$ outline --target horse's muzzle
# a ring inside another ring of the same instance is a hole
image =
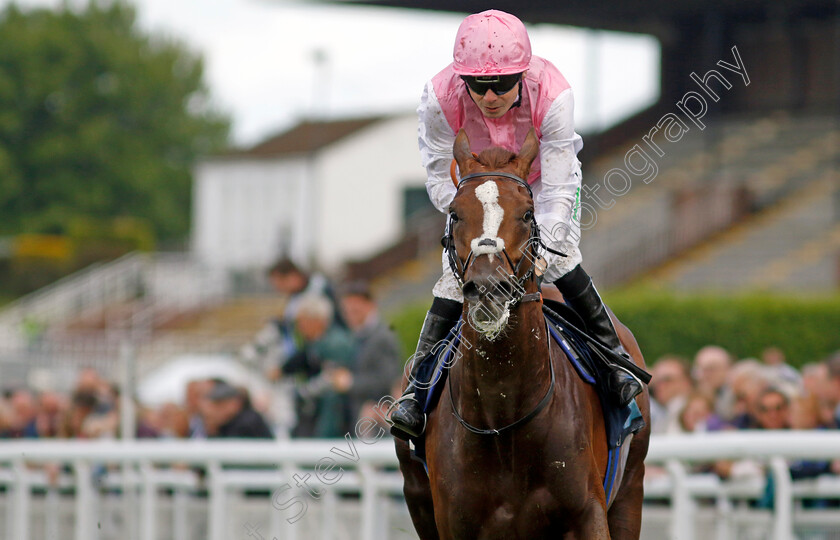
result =
[[[515,299],[517,292],[517,287],[504,276],[500,276],[498,279],[494,276],[486,277],[482,276],[470,280],[465,283],[462,290],[465,300],[469,302],[477,302],[490,300],[495,304],[503,304],[507,301],[511,301]]]

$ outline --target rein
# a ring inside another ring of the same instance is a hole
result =
[[[564,253],[548,248],[541,240],[536,218],[532,217],[530,222],[531,230],[527,243],[531,250],[531,254],[524,254],[515,266],[506,248],[502,248],[501,252],[512,271],[508,276],[510,282],[516,284],[516,290],[521,293],[512,299],[511,306],[530,301],[542,301],[540,292],[524,294],[526,283],[534,276],[538,257],[537,249],[542,248],[552,253],[565,257]],[[548,361],[551,375],[550,384],[544,396],[531,412],[510,424],[496,429],[484,429],[473,426],[464,419],[456,409],[452,391],[451,379],[446,380],[453,414],[463,427],[474,434],[498,436],[505,432],[525,424],[537,416],[550,402],[553,395],[556,380],[554,367],[551,357],[551,343],[549,339],[548,346]],[[451,213],[447,219],[445,232],[441,242],[446,251],[450,266],[460,286],[464,287],[464,277],[474,257],[472,249],[463,264],[460,259],[455,248],[453,232],[453,217]],[[529,196],[533,201],[533,193],[529,184],[519,176],[504,172],[482,172],[469,174],[461,179],[457,186],[459,191],[466,183],[488,177],[494,177],[514,182],[527,190]],[[525,273],[520,276],[520,269],[525,259],[530,259],[531,265]]]
[[[463,427],[474,434],[483,435],[493,435],[498,436],[507,431],[527,423],[538,415],[549,403],[551,399],[555,385],[555,371],[551,357],[551,343],[549,339],[548,344],[548,360],[551,376],[549,388],[543,398],[532,411],[523,417],[503,427],[495,429],[482,429],[471,425],[459,414],[455,406],[451,385],[451,378],[447,378],[447,384],[449,395],[451,408],[454,416]]]

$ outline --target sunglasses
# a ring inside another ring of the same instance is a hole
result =
[[[516,73],[518,74],[491,76],[481,76],[477,77],[471,76],[460,76],[464,81],[471,91],[483,96],[489,89],[498,96],[506,94],[515,88],[521,79],[522,73]]]
[[[787,409],[787,405],[783,404],[779,404],[774,406],[759,406],[759,412],[763,413],[774,412],[781,412]]]

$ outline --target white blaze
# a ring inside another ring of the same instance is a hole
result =
[[[483,254],[494,254],[500,252],[504,249],[504,241],[498,235],[499,228],[502,222],[504,214],[504,209],[498,204],[499,193],[496,181],[487,181],[476,188],[475,193],[477,197],[482,204],[484,212],[483,221],[483,231],[481,237],[471,240],[471,250],[476,257]],[[495,242],[495,246],[491,245],[478,245],[483,239],[489,239]]]

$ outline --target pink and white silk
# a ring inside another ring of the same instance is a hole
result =
[[[520,105],[513,108],[500,118],[494,119],[484,117],[477,105],[472,100],[463,82],[450,64],[427,83],[417,111],[419,118],[419,143],[422,163],[427,171],[426,187],[431,200],[437,209],[446,213],[456,191],[449,174],[455,136],[461,128],[465,129],[470,141],[472,151],[478,153],[491,146],[500,146],[518,153],[529,130],[534,127],[540,142],[539,159],[535,160],[528,181],[534,190],[536,219],[549,246],[567,253],[566,258],[548,254],[545,278],[550,281],[556,280],[582,261],[578,247],[580,236],[580,216],[579,199],[581,180],[580,164],[576,155],[583,145],[582,139],[574,130],[574,101],[571,87],[561,73],[547,60],[534,56],[523,79]],[[436,286],[435,296],[462,301],[454,279],[444,263],[444,277],[447,281],[446,292]]]

